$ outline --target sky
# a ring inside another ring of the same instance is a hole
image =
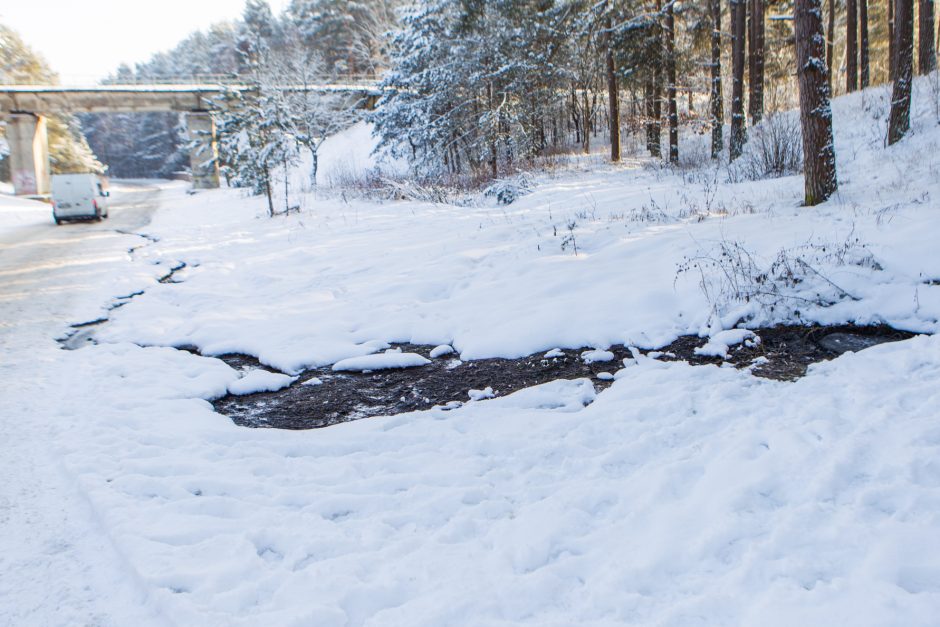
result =
[[[154,53],[169,49],[193,31],[204,29],[213,23],[237,18],[242,12],[245,0],[5,0],[0,6],[0,22],[16,30],[30,47],[44,56],[54,71],[58,72],[63,84],[92,83],[114,71],[122,62],[131,65],[146,60]],[[279,14],[290,0],[268,0],[275,14]]]

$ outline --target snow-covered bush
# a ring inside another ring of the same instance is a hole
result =
[[[841,269],[852,267],[863,273],[883,270],[864,243],[852,234],[842,242],[813,242],[790,248],[781,248],[769,262],[744,246],[741,242],[724,240],[712,247],[685,258],[677,269],[677,280],[684,274],[693,273],[698,276],[699,285],[712,307],[712,316],[722,320],[730,316],[737,320],[762,318],[762,322],[802,318],[801,311],[809,307],[829,307],[847,299],[858,300],[846,287],[836,283],[835,274]]]
[[[793,112],[786,112],[769,115],[749,131],[748,140],[740,157],[729,165],[729,176],[732,182],[782,177],[802,173],[802,139],[799,120]]]
[[[532,184],[528,175],[523,173],[508,179],[498,180],[484,190],[484,196],[489,197],[496,198],[498,203],[504,205],[509,205],[522,196],[531,193],[532,189]]]

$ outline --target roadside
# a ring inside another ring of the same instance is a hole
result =
[[[157,618],[144,607],[145,592],[101,525],[94,510],[72,476],[63,466],[56,447],[64,418],[70,413],[68,386],[60,387],[53,378],[62,355],[54,339],[75,318],[92,314],[118,285],[140,283],[147,278],[140,268],[128,268],[127,249],[141,238],[128,234],[147,225],[157,207],[160,190],[150,185],[116,185],[114,207],[109,221],[53,226],[49,205],[5,197],[0,202],[3,218],[0,240],[0,375],[8,392],[0,396],[0,439],[4,442],[0,468],[0,598],[17,602],[0,604],[0,624],[41,625],[93,624],[100,625],[153,624]]]

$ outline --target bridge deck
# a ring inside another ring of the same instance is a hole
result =
[[[255,88],[247,84],[166,84],[98,85],[83,87],[73,87],[38,85],[0,85],[0,115],[15,112],[49,113],[58,112],[140,112],[169,111],[184,112],[205,110],[210,107],[212,98],[225,90],[250,91]],[[286,89],[303,90],[325,93],[345,93],[354,95],[379,96],[381,91],[376,84],[344,83],[301,86],[286,85]]]

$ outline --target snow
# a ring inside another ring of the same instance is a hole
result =
[[[368,371],[417,367],[429,364],[429,360],[415,353],[385,352],[385,353],[354,357],[341,360],[334,364],[332,368],[335,371]]]
[[[455,350],[449,345],[439,345],[432,349],[429,355],[431,359],[436,359],[443,356],[448,355],[455,353]]]
[[[937,252],[940,136],[926,82],[916,83],[912,136],[886,150],[882,144],[887,90],[869,89],[833,103],[841,192],[822,207],[800,209],[801,177],[719,186],[714,196],[692,177],[632,164],[534,180],[534,192],[504,208],[310,199],[301,215],[265,219],[263,202],[229,190],[188,195],[170,186],[153,221],[129,227],[160,238],[157,243],[114,231],[112,224],[52,227],[35,206],[2,197],[0,237],[1,377],[10,384],[0,396],[0,436],[8,446],[0,461],[0,624],[430,625],[934,625],[940,608],[940,464],[940,386],[940,337],[928,336],[877,346],[816,365],[795,383],[764,380],[740,370],[632,357],[601,394],[586,379],[556,381],[482,402],[452,403],[426,411],[372,418],[306,432],[242,428],[214,412],[210,403],[244,378],[213,355],[242,351],[291,376],[310,366],[338,365],[345,359],[387,362],[412,359],[409,353],[377,353],[395,344],[452,345],[468,369],[474,357],[508,357],[619,344],[654,349],[687,332],[725,341],[740,321],[881,322],[932,333],[940,314],[940,258]],[[819,269],[854,298],[772,311],[704,296],[697,276],[675,274],[683,260],[721,241],[738,240],[762,260],[811,240],[845,241],[849,236],[863,241],[879,266],[827,263]],[[62,352],[54,341],[74,322],[109,316],[94,332],[100,344]],[[552,230],[576,219],[579,254],[563,249]],[[176,285],[155,281],[179,260],[189,264]],[[652,201],[665,210],[664,221],[633,220]],[[145,293],[108,312],[115,298],[141,290]],[[703,219],[683,212],[712,198]],[[193,345],[201,355],[168,347]]]
[[[322,163],[318,169],[317,179],[319,184],[328,186],[339,182],[342,178],[359,176],[378,164],[372,153],[377,142],[372,136],[372,125],[365,122],[359,122],[347,130],[325,140],[320,149],[319,156]]]
[[[759,343],[759,337],[752,331],[745,329],[731,329],[718,332],[710,337],[704,346],[694,349],[695,354],[703,356],[713,356],[727,359],[730,348],[744,343],[748,341],[755,343]]]
[[[580,354],[584,362],[588,364],[602,362],[608,362],[613,360],[615,356],[613,352],[601,349],[592,349],[594,350],[585,351]]]
[[[610,372],[600,372],[596,375],[598,379],[606,381],[612,380],[616,379],[615,378],[614,374]]]
[[[403,175],[408,167],[405,162],[389,159],[379,160],[373,153],[378,141],[372,136],[373,125],[364,121],[360,121],[343,131],[324,140],[318,151],[317,185],[326,188],[338,187],[380,170],[384,175]],[[300,164],[290,178],[292,189],[310,191],[310,172],[312,165],[312,158],[308,151],[301,151]],[[301,206],[312,206],[316,203],[308,203],[308,198],[301,198]]]
[[[524,356],[557,348],[603,347],[624,344],[655,349],[683,334],[703,335],[734,327],[750,314],[758,325],[792,320],[792,309],[799,309],[803,322],[882,322],[920,332],[936,330],[940,309],[940,289],[923,281],[940,275],[940,262],[932,252],[939,218],[922,196],[940,197],[934,161],[926,158],[940,143],[930,115],[927,89],[921,91],[913,133],[895,159],[898,166],[883,167],[882,128],[870,129],[873,116],[887,106],[887,92],[870,90],[837,103],[836,139],[842,187],[835,199],[811,210],[801,208],[802,176],[736,184],[684,183],[680,177],[630,164],[564,177],[540,178],[534,192],[503,208],[484,203],[459,209],[419,202],[375,203],[312,198],[301,215],[265,221],[262,203],[234,191],[194,195],[157,217],[155,224],[167,243],[158,250],[203,264],[188,271],[186,282],[154,291],[117,313],[114,324],[101,331],[103,339],[161,345],[193,344],[206,354],[238,351],[258,356],[262,362],[288,374],[372,352],[364,343],[373,340],[452,345],[464,359]],[[723,242],[739,242],[766,266],[782,248],[792,249],[810,242],[844,243],[857,237],[883,268],[821,262],[819,273],[853,295],[829,307],[807,306],[799,299],[832,289],[822,279],[806,280],[787,306],[769,312],[754,302],[722,304],[718,295],[705,297],[695,273],[676,274],[680,263]],[[576,220],[579,255],[560,247],[567,220]],[[653,202],[668,211],[666,222],[630,217]],[[703,177],[724,177],[724,171],[706,171]],[[705,219],[685,214],[695,206]]]
[[[314,386],[323,384],[323,380],[317,377],[314,377],[302,382],[302,385],[309,385]]]
[[[468,391],[468,395],[471,401],[479,401],[488,399],[495,398],[496,395],[492,387],[488,386],[482,390],[472,389]]]
[[[564,352],[558,348],[553,348],[545,353],[543,357],[547,359],[562,357],[564,356]]]
[[[49,224],[52,220],[52,206],[44,202],[12,196],[12,189],[10,185],[0,191],[0,229],[7,231],[16,227],[43,224]]]
[[[235,395],[246,395],[261,392],[273,392],[289,386],[298,378],[293,377],[280,373],[276,373],[260,369],[256,369],[249,372],[239,379],[229,384],[228,389],[229,393]]]

